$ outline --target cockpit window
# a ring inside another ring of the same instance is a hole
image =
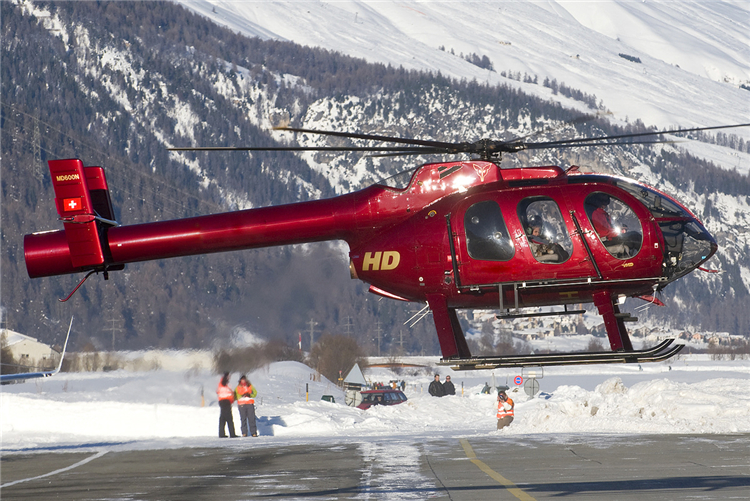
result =
[[[495,201],[487,200],[472,205],[465,213],[464,222],[467,249],[470,256],[474,259],[492,261],[508,261],[514,256],[514,247],[503,218],[499,205]]]
[[[638,253],[642,244],[643,234],[640,222],[632,209],[619,199],[602,192],[595,192],[588,195],[584,203],[585,210],[591,224],[605,248],[614,257],[621,259],[629,259]]]
[[[616,184],[621,188],[628,192],[644,204],[648,209],[656,218],[671,217],[692,217],[684,209],[667,198],[655,191],[644,186],[620,180]]]
[[[561,263],[567,261],[572,252],[572,243],[558,204],[548,197],[531,197],[522,200],[518,207],[518,214],[525,231],[531,252],[537,261],[547,263]]]

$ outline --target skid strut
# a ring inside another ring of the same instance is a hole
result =
[[[450,366],[455,370],[491,369],[505,367],[554,366],[594,364],[627,363],[639,363],[656,362],[666,360],[677,354],[685,346],[681,344],[673,344],[675,339],[669,339],[652,348],[643,350],[624,352],[603,352],[533,355],[517,355],[490,357],[476,357],[461,359],[441,359],[438,365]]]

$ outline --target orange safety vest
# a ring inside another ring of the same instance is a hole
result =
[[[514,416],[514,403],[512,399],[508,398],[505,402],[501,401],[498,401],[498,406],[497,417],[498,419],[509,416]],[[511,407],[508,411],[503,408],[503,403],[508,403]]]
[[[230,402],[234,402],[234,394],[230,387],[226,385],[222,385],[220,381],[217,390],[218,400],[229,400]]]
[[[236,389],[236,393],[238,396],[238,405],[245,405],[254,404],[254,400],[251,396],[253,392],[253,386],[249,384],[246,388],[241,385],[238,385]]]

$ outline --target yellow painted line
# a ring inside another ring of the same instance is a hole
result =
[[[521,501],[536,501],[536,499],[526,493],[515,485],[514,483],[493,470],[487,465],[485,463],[478,459],[472,447],[466,439],[460,439],[460,442],[466,454],[467,458],[481,470],[508,490],[513,495]]]

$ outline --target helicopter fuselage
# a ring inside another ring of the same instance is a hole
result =
[[[432,309],[444,358],[471,357],[454,311],[459,308],[497,309],[505,313],[531,307],[594,303],[604,317],[612,351],[632,350],[617,304],[620,298],[650,295],[698,267],[717,251],[714,239],[691,212],[669,196],[633,180],[597,174],[579,174],[576,167],[565,171],[556,166],[500,170],[493,162],[473,161],[426,164],[416,170],[402,185],[376,184],[362,190],[333,198],[168,221],[122,226],[115,224],[102,168],[85,168],[79,160],[50,161],[58,211],[66,230],[26,235],[24,243],[27,268],[30,278],[88,271],[113,271],[128,263],[181,256],[339,239],[348,242],[351,275],[371,285],[370,291],[389,298],[427,303]]]

